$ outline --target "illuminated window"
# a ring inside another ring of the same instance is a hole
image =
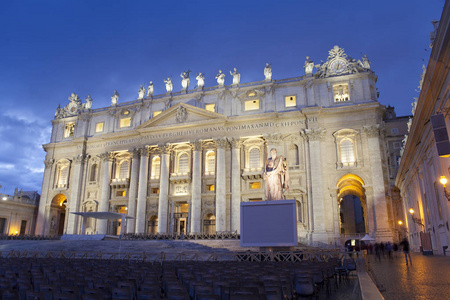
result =
[[[120,126],[121,128],[126,127],[130,127],[131,123],[131,117],[127,117],[129,118],[121,118],[120,121]]]
[[[158,179],[160,175],[160,158],[159,156],[155,156],[152,160],[152,165],[151,178],[154,179]]]
[[[249,199],[249,202],[257,202],[262,201],[262,198],[253,198]]]
[[[286,96],[285,99],[285,106],[288,107],[295,107],[296,105],[296,96]]]
[[[257,99],[253,99],[255,100],[249,100],[245,101],[245,111],[252,110],[256,110],[260,109],[259,104],[259,100]]]
[[[261,165],[259,164],[261,163],[260,158],[260,149],[258,148],[254,148],[250,150],[249,155],[249,167],[250,169],[255,168],[260,168]]]
[[[178,173],[185,173],[189,172],[189,158],[187,154],[186,153],[182,153],[184,154],[180,155],[178,163]]]
[[[124,110],[122,114],[124,115],[128,115],[130,112],[128,110]]]
[[[205,107],[206,110],[208,111],[215,112],[215,104],[206,104]]]
[[[213,151],[208,151],[206,154],[205,172],[205,174],[214,174],[215,172],[215,152]]]
[[[215,191],[215,185],[213,184],[209,185],[207,185],[207,190],[210,191]]]
[[[126,191],[116,191],[116,196],[119,197],[125,197],[126,193]]]
[[[261,182],[251,182],[250,184],[250,188],[253,189],[260,189],[261,187]]]
[[[333,86],[334,102],[342,102],[349,101],[349,92],[348,85],[346,84],[342,84],[340,85],[335,85]]]
[[[348,139],[345,139],[341,141],[340,145],[341,159],[341,163],[345,166],[353,165],[355,161],[354,150],[354,146],[352,141]]]
[[[152,188],[152,194],[159,194],[159,188]]]
[[[104,124],[103,122],[98,122],[100,123],[96,123],[95,133],[96,132],[103,132],[103,128]]]
[[[154,111],[153,113],[153,117],[155,117],[160,114],[161,114],[162,111]]]
[[[67,123],[65,126],[64,136],[65,138],[72,137],[74,134],[74,129],[75,123],[71,122],[72,123]]]

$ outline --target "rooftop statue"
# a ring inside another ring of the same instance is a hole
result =
[[[370,69],[370,61],[367,57],[367,55],[364,55],[362,58],[362,67],[366,69]]]
[[[312,75],[313,71],[314,65],[313,61],[308,57],[310,56],[306,56],[306,60],[304,65],[305,75]]]
[[[264,74],[266,82],[267,81],[271,81],[272,75],[272,69],[270,64],[268,63],[266,63],[266,65],[264,69]]]
[[[140,84],[140,87],[138,93],[138,99],[143,99],[145,96],[145,89],[142,84],[141,86]]]
[[[151,97],[153,95],[154,89],[153,83],[151,80],[150,82],[147,89],[147,97]]]
[[[91,95],[87,95],[89,96],[85,97],[85,101],[86,101],[84,104],[84,108],[87,109],[91,109],[93,100],[91,97]]]
[[[203,88],[205,84],[205,77],[203,73],[197,73],[196,79],[197,81],[197,88],[199,89],[203,89]]]
[[[240,73],[236,71],[238,70],[235,68],[234,67],[234,72],[231,72],[230,70],[230,75],[234,76],[233,77],[233,83],[231,84],[235,85],[239,84],[240,80]]]
[[[173,89],[173,86],[172,81],[170,77],[166,78],[168,79],[164,79],[165,85],[166,85],[166,89],[167,93],[171,93]]]
[[[219,73],[215,76],[217,77],[215,77],[219,86],[224,86],[224,82],[225,74],[221,72],[223,71],[219,70]]]
[[[278,156],[275,148],[270,149],[270,156],[266,161],[263,176],[265,183],[265,201],[274,200],[284,200],[283,189],[288,190],[289,188],[289,179],[288,164],[286,160],[282,155]]]
[[[327,69],[327,64],[322,61],[324,60],[321,60],[321,63],[314,66],[317,70],[317,72],[315,74],[316,77],[320,77],[321,78],[325,77]]]
[[[181,81],[182,86],[182,90],[187,91],[190,83],[189,73],[192,72],[189,70],[185,72],[182,72],[180,75],[182,79],[182,83]]]
[[[118,104],[119,94],[115,89],[113,96],[111,98],[111,105],[116,105]]]

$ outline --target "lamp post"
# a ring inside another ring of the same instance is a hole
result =
[[[417,224],[423,227],[425,227],[424,224],[423,224],[421,219],[414,217],[414,209],[412,208],[410,208],[409,212],[410,212],[412,220]],[[401,222],[400,220],[399,222]]]
[[[445,176],[441,176],[440,178],[440,182],[443,186],[444,190],[444,194],[448,201],[450,201],[450,192],[447,191],[446,188],[445,184],[447,183],[447,180]]]

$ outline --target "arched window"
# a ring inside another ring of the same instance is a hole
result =
[[[214,174],[215,170],[215,152],[213,151],[209,151],[206,153],[205,170],[205,174]]]
[[[293,144],[292,143],[289,147],[288,158],[288,162],[293,166],[299,165],[298,147],[297,145]]]
[[[129,178],[129,161],[123,161],[120,165],[119,178],[123,179],[128,178]]]
[[[179,156],[178,167],[178,173],[185,173],[189,172],[189,158],[188,154],[184,153]]]
[[[93,164],[91,168],[90,179],[91,182],[97,180],[98,172],[98,166],[97,164]]]
[[[348,139],[343,139],[340,144],[341,163],[345,166],[349,166],[354,164],[355,163],[354,146],[352,141]]]
[[[152,161],[151,178],[154,179],[158,179],[160,175],[160,157],[158,156],[154,156],[156,157],[153,157]]]
[[[255,168],[259,168],[261,167],[260,150],[259,148],[252,148],[249,153],[249,167],[250,169]]]

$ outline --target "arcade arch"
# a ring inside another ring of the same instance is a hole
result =
[[[66,225],[66,209],[68,205],[67,197],[64,194],[60,193],[53,197],[51,204],[50,212],[49,235],[63,235],[65,231]]]

